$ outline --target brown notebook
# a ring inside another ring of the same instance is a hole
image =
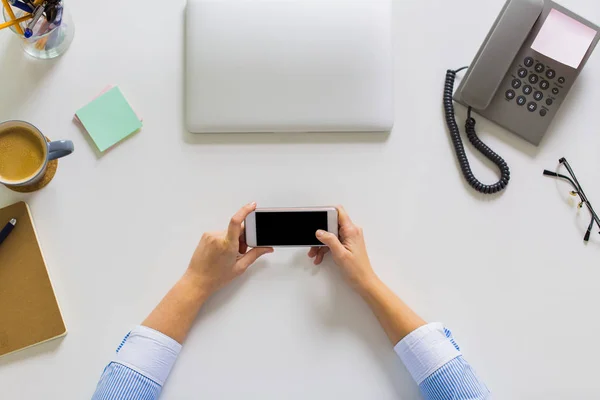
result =
[[[63,336],[67,333],[65,325],[54,292],[40,247],[28,204],[20,202],[4,208],[0,209],[0,230],[13,218],[17,218],[17,223],[11,234],[0,246],[0,356],[4,355]]]

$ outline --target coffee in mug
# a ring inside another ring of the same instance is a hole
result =
[[[67,141],[47,142],[46,138],[34,125],[21,121],[8,121],[0,124],[0,183],[10,186],[26,186],[37,182],[44,174],[49,161],[71,154],[74,149],[73,142]]]

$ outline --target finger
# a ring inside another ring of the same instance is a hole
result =
[[[321,264],[325,256],[329,250],[329,248],[327,247],[321,247],[319,249],[315,259],[315,264],[317,265]]]
[[[317,239],[330,248],[334,254],[341,254],[346,250],[339,240],[334,234],[322,230],[318,230],[316,234]]]
[[[326,255],[330,250],[328,247],[324,247],[320,249],[319,250],[314,262],[315,265],[320,265],[324,259],[324,258]]]
[[[271,248],[254,248],[241,257],[237,262],[237,266],[243,273],[250,266],[255,262],[262,256],[266,254],[273,253],[275,249]]]
[[[239,243],[238,253],[240,254],[244,254],[248,251],[248,247],[246,243],[240,238]]]
[[[245,227],[245,223],[242,223],[242,232],[239,239],[239,247],[238,251],[240,254],[244,254],[247,252],[248,248],[248,246],[246,242]]]
[[[232,243],[238,242],[242,232],[242,225],[247,216],[251,213],[256,209],[256,203],[254,202],[244,206],[231,218],[228,229],[227,236],[228,240]]]
[[[314,258],[317,254],[320,248],[321,247],[313,247],[309,250],[308,255],[310,258]]]
[[[346,211],[343,206],[339,205],[335,208],[337,208],[338,214],[338,221],[340,226],[348,225],[353,223],[350,217]]]

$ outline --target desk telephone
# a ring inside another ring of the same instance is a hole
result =
[[[475,119],[470,116],[475,112],[520,136],[534,145],[538,145],[568,93],[600,39],[600,28],[592,23],[550,0],[508,0],[470,66],[455,70],[447,71],[444,93],[444,105],[446,120],[463,174],[471,186],[476,190],[486,194],[497,193],[506,187],[510,178],[510,171],[505,161],[478,139],[475,129]],[[497,183],[490,185],[483,184],[475,178],[470,168],[455,119],[453,100],[469,108],[466,124],[467,136],[475,148],[500,167],[501,177]],[[468,69],[457,91],[453,96],[454,84],[457,72]]]

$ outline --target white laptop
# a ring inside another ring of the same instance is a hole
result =
[[[197,133],[242,132],[322,132],[335,131],[374,132],[391,130],[394,120],[391,42],[391,0],[188,0],[186,12],[186,120],[189,131]]]

